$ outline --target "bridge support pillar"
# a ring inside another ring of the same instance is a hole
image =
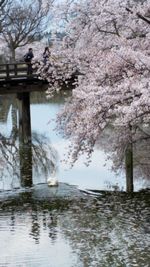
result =
[[[30,93],[28,92],[24,92],[22,93],[18,93],[17,96],[18,100],[19,120],[19,141],[20,161],[20,170],[21,182],[22,186],[31,186],[32,184],[32,149],[31,130],[31,126],[30,107]]]

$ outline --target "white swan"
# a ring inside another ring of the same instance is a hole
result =
[[[49,177],[47,180],[48,187],[49,186],[58,186],[58,179],[55,177]]]

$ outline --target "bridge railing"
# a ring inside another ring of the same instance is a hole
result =
[[[37,76],[34,72],[30,75],[27,74],[28,66],[26,63],[22,62],[18,63],[14,63],[4,64],[0,64],[0,80],[10,80],[18,78],[38,77]]]

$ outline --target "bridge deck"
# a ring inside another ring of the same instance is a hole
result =
[[[36,85],[37,88],[38,86],[39,85],[48,83],[45,81],[43,81],[38,78],[38,75],[37,75],[35,70],[33,68],[33,73],[29,75],[27,74],[28,70],[28,66],[26,63],[22,62],[18,63],[14,63],[4,64],[0,64],[0,94],[1,94],[14,91],[14,87],[15,85],[16,89],[23,90],[31,90],[31,85],[32,87],[32,90],[36,90],[38,89],[32,86],[34,85]],[[18,88],[19,86],[20,88],[20,89]]]
[[[0,64],[0,79],[1,83],[3,80],[3,82],[9,80],[9,81],[13,79],[24,78],[28,78],[27,72],[28,66],[26,63],[22,62],[18,63],[14,63],[4,64]],[[37,76],[34,72],[33,75],[33,76]]]

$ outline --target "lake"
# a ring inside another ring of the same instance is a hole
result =
[[[116,173],[111,170],[112,164],[111,160],[106,161],[107,155],[104,147],[100,145],[95,148],[90,166],[85,166],[85,157],[80,158],[71,169],[70,163],[63,161],[67,156],[69,141],[56,133],[55,128],[55,121],[56,115],[64,104],[64,100],[71,92],[63,91],[48,101],[42,92],[33,92],[30,97],[31,107],[31,120],[33,144],[32,148],[33,152],[32,171],[30,170],[31,165],[23,150],[22,155],[27,163],[27,172],[20,174],[20,166],[19,157],[21,147],[19,143],[18,132],[19,117],[18,112],[18,103],[15,95],[0,96],[0,137],[1,141],[0,170],[0,266],[4,267],[9,266],[32,267],[36,266],[51,267],[108,267],[149,266],[149,245],[150,239],[149,216],[149,190],[141,191],[149,186],[149,179],[138,172],[134,182],[134,194],[125,194],[126,186],[125,175],[123,170]],[[47,178],[53,173],[59,179],[59,187],[51,188],[47,187]],[[26,175],[32,176],[32,186],[25,188],[23,184]],[[97,194],[85,194],[87,189],[102,190]]]

